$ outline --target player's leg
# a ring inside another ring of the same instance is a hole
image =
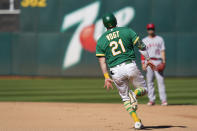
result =
[[[148,92],[148,96],[149,100],[148,105],[154,105],[155,103],[156,96],[155,95],[154,80],[154,71],[149,67],[147,67],[146,77],[147,81]]]
[[[155,75],[157,80],[158,87],[160,99],[162,103],[161,105],[167,105],[168,103],[167,104],[167,99],[165,87],[164,79],[163,72],[161,72],[155,71]]]
[[[142,75],[135,62],[130,63],[132,64],[127,65],[126,69],[127,71],[127,76],[128,78],[132,83],[136,89],[134,92],[135,96],[138,97],[145,95],[147,92],[147,88],[146,83],[144,79],[144,76]]]
[[[136,112],[136,108],[132,105],[135,104],[130,101],[134,101],[129,97],[129,81],[128,79],[122,80],[116,80],[115,78],[114,83],[116,86],[119,92],[119,96],[120,95],[122,100],[124,104],[125,109],[126,109],[131,116],[133,118],[134,122],[140,122],[140,120],[137,115]]]
[[[135,86],[136,87],[137,87],[134,92],[131,89],[129,92],[130,100],[132,104],[133,102],[135,106],[135,100],[137,104],[137,99],[135,98],[143,96],[147,93],[146,81],[144,80],[144,76],[143,76],[135,63],[134,61],[133,63],[127,66],[127,75],[130,81],[132,81],[132,82]],[[141,119],[139,122],[139,120],[135,122],[135,128],[138,127],[137,129],[139,129],[143,128],[143,123],[142,125]],[[136,115],[134,111],[133,112],[133,116],[134,114],[133,118]],[[135,110],[137,110],[137,106],[134,107],[136,108],[132,108]]]
[[[132,93],[132,96],[130,94],[130,100],[128,100],[124,101],[124,106],[126,110],[127,110],[133,119],[135,124],[134,127],[136,129],[142,129],[143,127],[143,123],[142,125],[141,121],[137,115],[136,111],[137,109],[137,101],[135,97],[135,95],[133,95],[135,93]]]
[[[112,71],[112,79],[113,79],[116,86],[119,91],[119,93],[121,97],[124,104],[124,106],[129,113],[133,119],[135,123],[135,128],[137,129],[141,129],[143,126],[138,116],[137,117],[136,109],[134,105],[136,104],[134,99],[135,99],[135,97],[131,98],[129,96],[129,85],[128,72],[132,72],[131,71],[133,67],[131,65],[133,64],[128,64],[124,66],[118,69],[119,70],[113,69],[114,70],[109,69]]]
[[[135,68],[133,68],[133,72],[130,77],[130,79],[135,88],[135,91],[134,92],[137,98],[143,96],[147,93],[147,89],[146,82],[144,79],[144,77],[141,73],[139,69],[138,69],[136,65],[135,64]]]
[[[141,75],[132,79],[132,82],[135,88],[134,93],[136,96],[136,98],[138,98],[147,94],[147,87],[145,81],[143,77],[143,75]]]

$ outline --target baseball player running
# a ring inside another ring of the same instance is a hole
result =
[[[117,27],[117,21],[114,15],[112,14],[107,14],[102,17],[102,18],[104,26],[107,28],[107,31],[101,36],[97,42],[96,51],[96,55],[98,58],[102,72],[103,72],[105,78],[105,82],[104,87],[108,87],[107,88],[108,91],[111,87],[113,90],[112,81],[115,84],[124,103],[124,106],[129,113],[132,117],[135,123],[134,126],[135,129],[139,129],[143,128],[141,121],[138,117],[136,113],[137,107],[137,102],[136,97],[142,96],[146,94],[147,90],[146,83],[143,76],[142,75],[135,62],[135,59],[134,46],[137,46],[145,58],[147,62],[147,63],[150,67],[154,68],[154,66],[150,61],[150,60],[145,44],[141,41],[139,37],[132,29],[124,27]],[[134,93],[131,89],[129,92],[129,81],[131,81],[135,88]],[[108,68],[109,68],[111,74],[112,80],[110,77],[108,73]]]
[[[147,28],[148,36],[143,39],[142,41],[143,41],[147,48],[147,52],[149,53],[150,58],[152,62],[156,67],[155,71],[154,69],[153,71],[150,67],[146,68],[145,62],[146,63],[145,59],[142,54],[141,60],[142,58],[142,69],[146,71],[146,75],[148,88],[148,94],[149,102],[146,104],[150,106],[151,106],[155,104],[155,100],[156,98],[154,90],[154,76],[156,77],[158,85],[159,94],[161,102],[161,105],[166,106],[168,105],[166,97],[166,94],[164,80],[163,71],[165,67],[165,46],[164,41],[162,37],[155,34],[155,28],[154,24],[147,24]]]

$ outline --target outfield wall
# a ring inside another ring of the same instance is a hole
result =
[[[106,12],[112,11],[115,12],[120,26],[127,26],[132,28],[143,37],[146,35],[146,24],[150,22],[155,23],[157,33],[163,37],[166,43],[167,67],[165,73],[166,76],[197,76],[197,68],[196,70],[197,60],[196,58],[197,54],[197,46],[196,42],[197,34],[197,7],[196,9],[197,1],[195,0],[167,0],[113,0],[113,2],[110,0],[48,0],[44,3],[40,0],[39,3],[21,3],[21,9],[19,30],[14,32],[0,32],[0,75],[29,75],[62,76],[101,76],[101,74],[95,54],[95,42],[97,38],[104,30],[101,21],[101,16]],[[138,54],[137,62],[139,65],[139,52]]]

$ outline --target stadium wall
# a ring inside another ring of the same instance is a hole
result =
[[[115,12],[120,26],[127,26],[133,28],[143,38],[146,34],[146,24],[150,22],[155,23],[157,33],[164,38],[166,46],[167,66],[165,72],[165,76],[197,76],[197,58],[197,46],[196,42],[197,34],[197,15],[196,0],[188,0],[187,2],[184,0],[112,0],[96,0],[46,0],[44,4],[42,0],[38,0],[39,3],[26,3],[22,0],[20,10],[21,8],[19,30],[12,32],[0,32],[0,75],[22,75],[45,76],[59,76],[78,77],[82,76],[93,77],[102,76],[95,54],[95,42],[104,30],[101,20],[101,16],[106,12]],[[138,52],[137,59],[137,63],[140,64]]]

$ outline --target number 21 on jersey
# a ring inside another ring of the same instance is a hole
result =
[[[109,45],[110,47],[112,47],[111,51],[112,51],[113,56],[115,56],[121,54],[122,52],[126,52],[125,47],[124,46],[122,40],[120,39],[118,40],[118,42],[117,41],[111,41]],[[121,50],[117,50],[117,49],[120,44]],[[121,51],[122,50],[122,51]]]

